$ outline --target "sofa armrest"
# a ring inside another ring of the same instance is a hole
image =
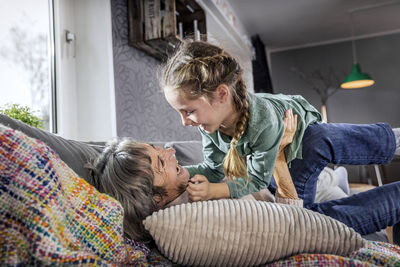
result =
[[[73,140],[69,140],[57,135],[26,124],[18,120],[13,119],[0,113],[0,124],[2,124],[13,129],[20,131],[31,137],[39,140],[43,142],[53,149],[63,161],[81,177],[92,184],[87,171],[83,166],[91,159],[96,157],[103,150],[103,146],[99,144],[89,144]]]

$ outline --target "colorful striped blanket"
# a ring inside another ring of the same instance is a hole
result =
[[[308,254],[306,253],[292,256],[264,266],[273,267],[283,267],[300,266],[305,267],[334,266],[371,267],[373,266],[400,267],[400,247],[383,242],[369,242],[368,246],[353,253],[348,257],[328,254]]]
[[[92,266],[125,265],[153,266],[158,264],[158,259],[149,257],[149,251],[144,245],[124,238],[122,225],[123,210],[119,202],[108,196],[100,193],[75,173],[46,145],[40,141],[28,137],[22,133],[8,128],[0,124],[0,242],[1,246],[0,257],[0,265],[40,266],[45,265],[88,265]]]
[[[123,210],[120,204],[112,198],[99,192],[76,174],[46,145],[40,141],[28,137],[22,133],[0,125],[0,265],[38,266],[47,265],[130,266],[171,266],[169,262],[140,243],[124,238],[122,226]],[[368,247],[355,252],[349,257],[324,254],[299,254],[265,266],[400,266],[400,248],[386,243],[371,242]]]

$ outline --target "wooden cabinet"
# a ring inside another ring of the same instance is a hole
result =
[[[168,54],[175,49],[176,45],[184,38],[189,37],[195,39],[206,40],[206,18],[203,10],[196,1],[192,0],[128,0],[129,20],[129,44],[140,49],[161,60],[165,59]]]

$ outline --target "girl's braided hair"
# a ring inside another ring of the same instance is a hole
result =
[[[240,114],[236,125],[235,134],[233,135],[230,148],[224,160],[224,168],[225,174],[230,180],[234,177],[244,177],[248,182],[248,176],[245,159],[239,155],[236,147],[238,141],[246,129],[249,118],[249,111],[246,86],[242,76],[242,69],[236,59],[231,56],[221,48],[206,42],[198,41],[184,40],[177,50],[167,61],[163,67],[161,74],[160,84],[163,89],[168,88],[178,90],[185,98],[193,100],[198,98],[204,96],[211,102],[213,99],[213,93],[219,85],[225,84],[229,87],[233,100],[235,110]]]

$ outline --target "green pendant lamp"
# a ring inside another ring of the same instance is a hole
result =
[[[374,84],[375,82],[371,77],[370,75],[366,73],[362,73],[361,70],[360,66],[357,62],[357,57],[355,45],[354,34],[354,30],[353,21],[352,24],[352,43],[353,63],[352,72],[345,78],[341,85],[341,88],[346,89],[356,89],[370,86]],[[352,18],[352,13],[351,15],[351,20]]]
[[[346,89],[354,89],[366,87],[373,85],[375,83],[374,81],[369,74],[365,73],[362,73],[360,67],[358,63],[354,63],[352,68],[352,72],[345,78],[341,85],[341,88]]]

